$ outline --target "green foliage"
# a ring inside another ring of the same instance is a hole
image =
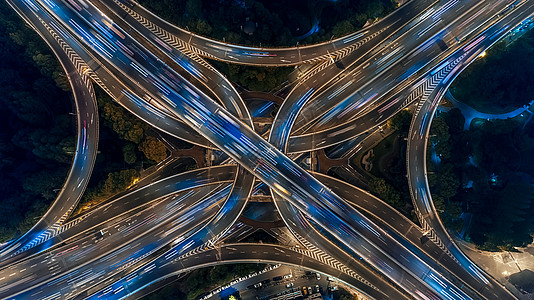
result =
[[[496,250],[500,249],[513,250],[513,247],[524,246],[532,242],[532,235],[534,231],[534,188],[530,184],[510,182],[503,190],[490,196],[484,204],[477,209],[477,219],[474,220],[471,237],[474,242],[478,244],[481,248],[489,250]]]
[[[436,151],[447,152],[451,155],[445,155],[437,168],[429,163],[429,168],[434,174],[429,175],[429,183],[433,195],[434,205],[439,212],[443,222],[449,228],[460,231],[462,224],[460,217],[463,208],[469,207],[472,214],[471,226],[469,233],[471,240],[480,247],[487,250],[510,249],[517,246],[522,246],[531,242],[534,231],[534,189],[530,184],[529,177],[534,175],[532,164],[526,163],[534,154],[534,139],[523,129],[521,124],[513,120],[477,121],[467,132],[463,130],[464,117],[457,110],[452,110],[435,118],[430,132],[436,135],[431,139]],[[469,180],[473,186],[468,189],[460,189],[461,183],[466,184]],[[490,178],[497,174],[497,184],[490,184]],[[467,159],[471,156],[472,160]]]
[[[444,164],[438,173],[437,183],[436,187],[439,195],[445,199],[453,198],[457,193],[460,184],[458,178],[458,177],[455,173],[451,164]]]
[[[23,186],[24,190],[30,192],[34,193],[36,195],[41,195],[45,199],[49,200],[53,200],[57,195],[56,189],[61,189],[63,184],[65,180],[65,169],[56,169],[54,170],[44,170],[31,175],[25,179]]]
[[[78,205],[78,210],[72,215],[75,215],[79,213],[89,205],[93,207],[106,200],[114,195],[124,191],[133,184],[134,180],[139,177],[139,173],[134,169],[127,169],[114,172],[108,174],[106,179],[99,182],[97,186],[87,188],[86,192]]]
[[[169,299],[178,300],[185,300],[186,296],[183,292],[179,290],[179,288],[176,283],[172,283],[172,284],[166,286],[152,293],[151,294],[141,298],[141,300],[165,300]]]
[[[97,93],[97,97],[100,115],[104,120],[104,125],[112,128],[115,133],[117,133],[120,138],[138,144],[140,143],[148,126],[143,122],[112,101],[109,96],[101,92]]]
[[[158,163],[166,158],[167,154],[165,145],[157,139],[151,136],[147,136],[139,146],[139,150],[144,153],[147,158],[154,161]]]
[[[398,192],[382,178],[374,178],[369,182],[369,186],[370,190],[374,193],[381,199],[392,206],[396,208],[401,208],[404,206],[404,202],[401,199],[399,192]]]
[[[108,177],[104,183],[104,187],[103,191],[105,195],[112,195],[123,191],[133,183],[134,179],[138,178],[139,176],[138,172],[134,169],[128,169],[126,170],[121,170],[121,171],[108,174]]]
[[[185,10],[186,14],[192,17],[202,17],[202,1],[196,0],[188,0],[186,1]]]
[[[131,143],[128,143],[123,146],[123,155],[124,161],[128,164],[133,164],[137,161],[137,157],[135,151],[135,144]]]
[[[260,271],[266,267],[262,264],[225,264],[213,267],[200,269],[190,272],[185,279],[180,280],[183,284],[181,290],[187,294],[187,299],[193,300],[201,294],[217,286],[223,285],[234,279],[234,277],[239,277],[244,276],[256,271]],[[156,298],[160,300],[164,298]]]
[[[339,37],[353,32],[356,31],[355,28],[352,23],[348,20],[344,20],[339,22],[334,26],[332,30],[332,34],[337,37]]]
[[[412,114],[410,111],[406,110],[403,109],[391,118],[388,122],[389,125],[394,129],[399,131],[403,133],[407,133],[412,119]]]
[[[280,87],[283,83],[287,81],[289,75],[294,69],[290,67],[277,68],[271,67],[260,67],[244,66],[232,64],[228,64],[215,61],[209,61],[212,63],[223,73],[227,75],[230,80],[247,89],[248,90],[261,91],[268,92]]]
[[[363,26],[367,21],[382,17],[393,10],[397,6],[393,0],[362,0],[358,1],[340,0],[334,2],[298,0],[289,2],[249,0],[243,2],[230,0],[215,1],[201,0],[143,0],[139,2],[161,17],[183,28],[187,28],[195,33],[234,43],[254,45],[273,46],[294,46],[298,41],[298,37],[304,34],[311,28],[317,18],[319,22],[319,30],[304,40],[300,44],[321,42],[330,39],[333,35],[337,37],[354,31]],[[254,33],[250,36],[241,29],[247,20],[253,22],[255,27]]]
[[[505,111],[509,111],[526,104],[534,98],[534,62],[532,58],[534,54],[534,32],[530,31],[512,44],[508,46],[506,39],[491,48],[485,57],[475,62],[461,74],[451,87],[456,98],[480,111],[491,113],[501,113]]]
[[[67,114],[71,109],[69,94],[64,92],[70,89],[60,65],[42,39],[26,25],[5,2],[0,2],[0,58],[0,91],[2,95],[0,102],[3,108],[0,112],[0,194],[0,204],[3,208],[0,212],[0,241],[5,241],[16,237],[31,228],[56,196],[54,189],[60,188],[65,179],[74,149],[74,124],[71,117]]]

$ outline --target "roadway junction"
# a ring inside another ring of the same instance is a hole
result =
[[[69,176],[53,205],[31,230],[0,249],[0,299],[123,299],[171,276],[210,265],[240,262],[274,262],[307,268],[338,279],[373,299],[514,299],[518,296],[491,277],[461,252],[443,226],[432,203],[425,170],[426,143],[432,118],[442,97],[454,78],[481,54],[534,13],[534,1],[485,0],[410,0],[384,19],[357,32],[322,44],[285,48],[259,48],[234,45],[199,36],[169,24],[131,0],[5,0],[48,43],[64,67],[75,94],[78,134],[77,149]],[[108,93],[117,103],[158,130],[193,144],[222,153],[221,164],[177,174],[172,171],[178,162],[170,158],[158,165],[155,171],[125,192],[75,218],[68,218],[83,194],[94,164],[98,141],[98,116],[91,81]],[[421,227],[364,190],[346,182],[310,170],[305,158],[313,151],[335,146],[340,157],[358,152],[392,116],[407,107],[415,111],[408,136],[407,171],[409,187]],[[203,59],[207,58],[247,65],[272,66],[311,65],[291,86],[267,133],[257,134],[247,105],[231,82]],[[267,186],[273,201],[294,243],[286,245],[240,243],[234,238],[243,226],[239,220],[245,207],[263,186]]]

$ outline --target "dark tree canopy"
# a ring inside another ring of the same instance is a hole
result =
[[[534,189],[531,184],[534,177],[531,161],[534,154],[534,139],[523,125],[514,120],[477,121],[467,132],[463,130],[464,118],[458,110],[452,110],[435,118],[431,129],[433,150],[437,153],[446,152],[438,166],[428,163],[430,173],[429,182],[433,196],[434,204],[446,226],[455,230],[460,230],[462,225],[460,214],[465,211],[473,214],[469,234],[473,242],[483,249],[492,250],[504,249],[508,250],[531,243],[534,230]],[[439,144],[446,144],[442,148]]]
[[[74,151],[75,122],[68,113],[71,109],[71,100],[67,92],[70,87],[61,67],[48,47],[36,33],[26,25],[5,2],[0,2],[0,58],[0,90],[1,94],[0,101],[3,108],[0,112],[0,203],[0,241],[9,240],[27,231],[46,210],[65,180]]]
[[[513,110],[530,102],[534,97],[534,59],[534,32],[530,31],[509,46],[506,40],[499,43],[492,47],[484,58],[479,59],[463,72],[453,83],[452,90],[457,99],[483,112],[495,113]]]
[[[225,0],[216,1],[202,0],[144,0],[139,2],[161,17],[177,25],[199,34],[234,43],[251,45],[274,46],[293,46],[300,40],[300,44],[313,43],[329,40],[332,36],[339,37],[361,28],[367,21],[382,17],[390,12],[397,6],[393,0],[361,0],[357,1],[345,0],[332,1],[308,0],[285,1],[277,0],[270,1],[250,0],[243,1]],[[253,23],[253,33],[249,35],[243,29],[247,21]],[[317,23],[319,29],[313,34],[303,40],[303,36]]]

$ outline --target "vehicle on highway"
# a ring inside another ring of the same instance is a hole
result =
[[[96,233],[95,234],[95,243],[97,243],[103,239],[104,235],[104,234],[103,230],[101,230]]]

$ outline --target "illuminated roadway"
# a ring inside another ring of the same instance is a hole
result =
[[[5,260],[10,254],[19,253],[44,241],[54,234],[55,230],[63,224],[82,197],[92,172],[97,153],[98,139],[98,110],[92,85],[87,77],[78,73],[67,55],[48,33],[42,27],[37,30],[58,58],[67,75],[74,94],[74,101],[77,119],[76,123],[77,131],[76,150],[71,168],[62,189],[48,210],[31,229],[22,236],[0,251],[0,260]],[[7,261],[1,261],[0,265],[5,265]]]
[[[239,119],[230,114],[207,95],[184,79],[172,69],[143,48],[113,24],[114,30],[103,30],[106,20],[91,18],[99,15],[89,4],[79,1],[79,9],[63,3],[35,2],[33,9],[42,19],[49,15],[41,10],[45,8],[62,22],[54,25],[75,34],[74,37],[91,50],[80,51],[80,55],[93,55],[93,61],[87,60],[92,69],[109,69],[111,78],[117,78],[116,95],[128,95],[125,90],[148,96],[153,105],[198,131],[203,137],[224,151],[242,166],[271,187],[272,191],[305,214],[325,230],[323,234],[336,241],[353,257],[358,255],[364,259],[365,263],[388,277],[393,283],[417,298],[447,298],[453,295],[459,299],[481,298],[467,286],[453,284],[455,279],[448,279],[443,276],[439,266],[421,257],[403,242],[404,238],[381,228],[364,216],[280,152],[255,133]],[[115,257],[125,257],[138,263],[147,259],[168,244],[173,247],[154,261],[170,260],[191,247],[201,246],[207,242],[216,240],[219,233],[223,233],[239,214],[250,193],[238,194],[251,189],[232,189],[228,186],[219,192],[214,192],[207,200],[197,204],[201,212],[197,225],[182,224],[183,235],[176,239],[162,237],[162,245],[142,246],[131,256],[131,250],[111,254]],[[30,290],[15,282],[11,286],[28,295],[40,291],[46,297],[73,295],[80,291],[76,289],[59,292],[47,285],[50,293],[42,287],[32,285],[35,278],[28,275],[25,285],[30,285]],[[141,274],[126,277],[99,293],[112,293],[114,298],[129,294],[125,286],[133,286],[142,279]],[[84,274],[84,284],[74,284],[78,289],[93,280],[98,280],[102,276],[114,276],[114,271],[105,272],[108,263],[94,263],[94,269]],[[505,17],[514,26],[531,14],[530,5],[523,13],[511,18],[516,11],[508,12]],[[491,286],[491,293],[500,293],[502,299],[513,297],[500,286]],[[179,216],[179,212],[164,218],[160,214],[159,219],[163,227]],[[118,43],[131,47],[137,44],[135,51],[117,50]],[[228,220],[223,228],[217,228],[217,223],[208,220]],[[236,198],[222,196],[225,189],[236,193]],[[502,27],[495,27],[494,32],[503,35]],[[496,1],[504,8],[507,4],[502,1]],[[236,180],[244,179],[248,176],[238,176]],[[137,239],[143,242],[144,235]],[[403,258],[410,263],[401,263]],[[45,275],[38,280],[47,280]],[[69,274],[69,278],[80,278]],[[470,48],[480,47],[478,43]],[[62,266],[69,270],[69,264]],[[5,284],[0,280],[2,290]],[[93,27],[91,31],[84,26]]]

